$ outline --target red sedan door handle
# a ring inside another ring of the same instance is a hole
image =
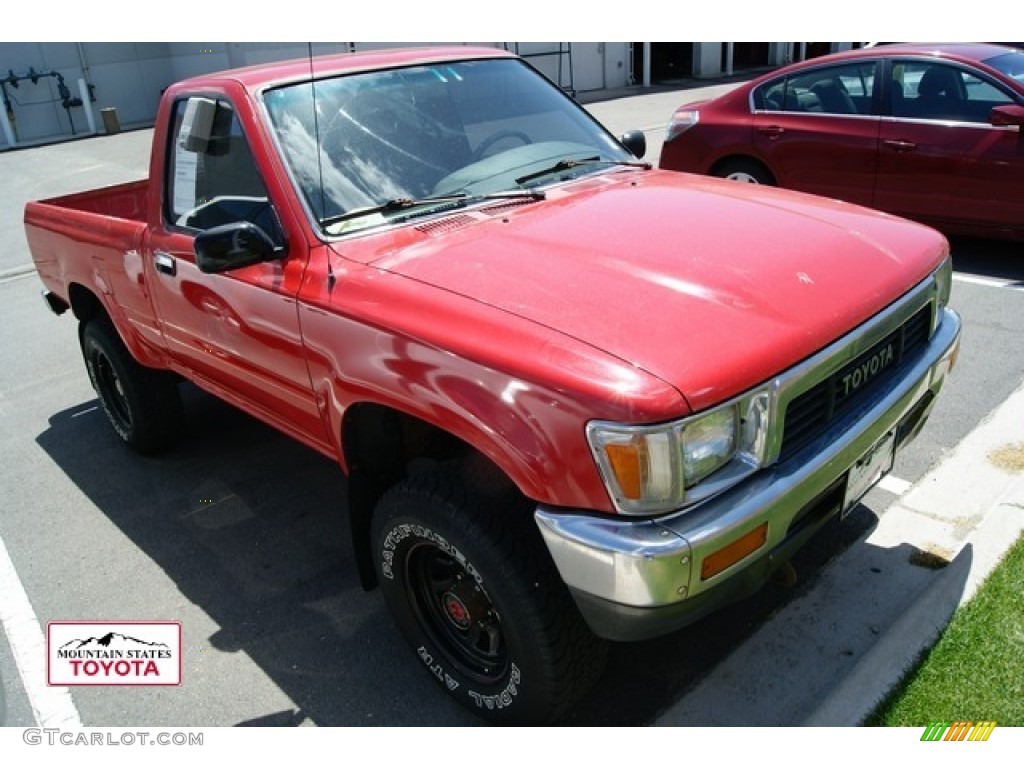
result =
[[[770,125],[768,126],[761,126],[757,127],[758,131],[770,139],[776,139],[786,131],[783,127],[776,125]]]
[[[914,142],[903,140],[883,140],[884,145],[893,149],[899,153],[909,152],[915,150],[917,146]]]

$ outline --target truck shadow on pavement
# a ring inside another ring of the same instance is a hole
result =
[[[183,684],[166,695],[182,697],[179,712],[201,711],[202,684],[212,684],[203,668],[211,653],[246,653],[298,709],[264,712],[207,725],[363,726],[481,725],[481,721],[448,700],[401,639],[379,595],[361,590],[348,537],[344,477],[336,464],[217,400],[183,384],[188,422],[187,434],[173,450],[158,457],[139,457],[120,445],[99,407],[85,412],[96,400],[55,414],[37,442],[100,511],[169,576],[183,595],[221,628],[210,637],[199,637],[184,623]],[[829,559],[865,537],[878,521],[872,510],[859,505],[842,524],[833,520],[793,560],[800,578],[795,588],[772,584],[753,597],[670,636],[646,642],[613,645],[608,669],[597,687],[561,725],[647,725],[689,689],[778,608],[806,590]],[[232,678],[242,701],[251,685],[244,679]],[[105,615],[80,619],[123,618],[112,604]],[[138,616],[142,619],[177,620],[176,616]]]

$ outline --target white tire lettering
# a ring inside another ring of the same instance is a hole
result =
[[[455,560],[482,588],[484,583],[482,577],[478,571],[459,550],[442,536],[427,528],[418,524],[411,525],[403,523],[395,526],[386,536],[383,542],[381,557],[381,567],[382,575],[389,580],[394,579],[393,567],[394,553],[401,542],[411,534],[432,542]]]
[[[521,681],[521,673],[516,665],[512,663],[509,683],[503,690],[496,695],[491,696],[482,694],[471,690],[467,692],[479,708],[488,710],[503,709],[511,705],[518,692],[517,686]]]
[[[444,684],[449,691],[453,691],[459,687],[459,682],[450,676],[443,668],[440,663],[435,663],[433,657],[425,647],[421,646],[417,649],[417,653],[430,671],[438,680]]]

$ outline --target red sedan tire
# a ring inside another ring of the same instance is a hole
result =
[[[711,171],[714,176],[744,183],[759,184],[770,186],[776,186],[776,181],[770,172],[760,163],[754,160],[746,159],[737,159],[724,162]]]

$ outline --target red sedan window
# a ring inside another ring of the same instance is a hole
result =
[[[1014,103],[1013,98],[992,83],[969,71],[952,65],[918,61],[897,62],[893,65],[893,86],[891,92],[891,114],[898,117],[977,123],[987,123],[992,107]]]
[[[875,63],[869,62],[817,68],[812,71],[791,76],[767,83],[755,95],[755,106],[760,109],[775,111],[815,113],[838,115],[871,115],[874,86]]]

